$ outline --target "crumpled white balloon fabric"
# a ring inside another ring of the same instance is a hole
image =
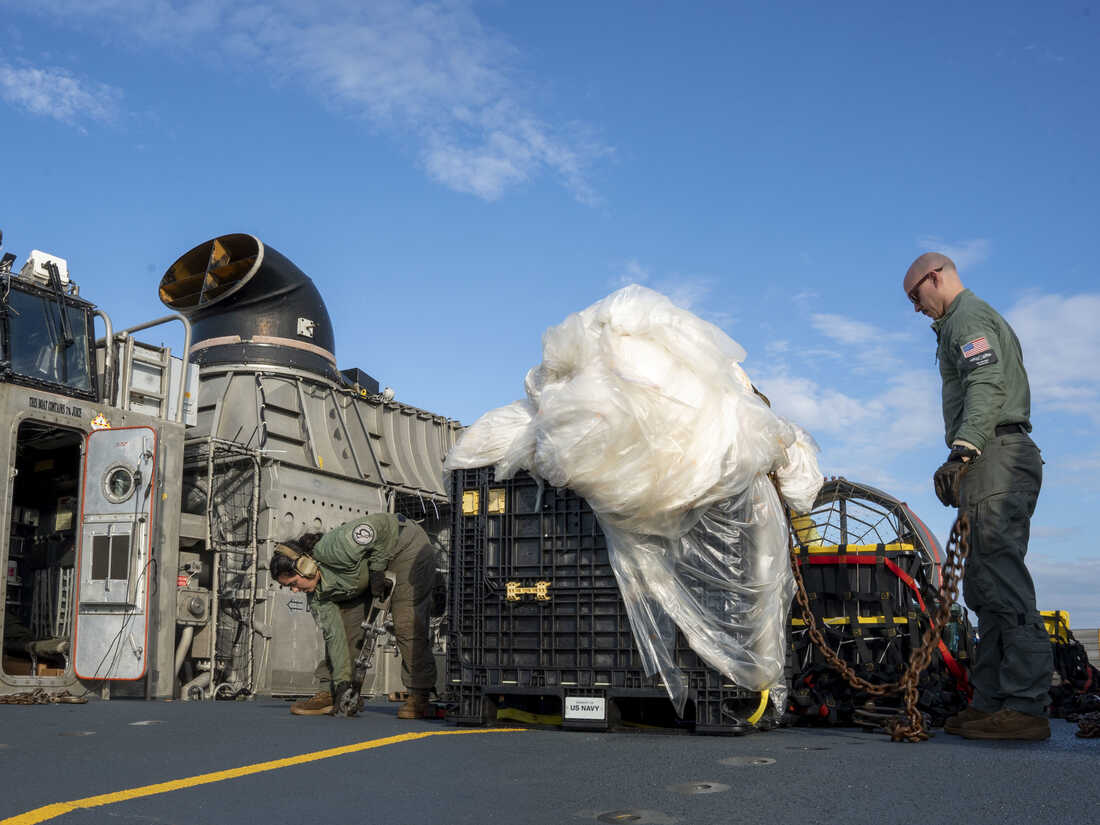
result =
[[[822,484],[815,442],[805,430],[777,416],[755,391],[740,364],[746,351],[725,333],[648,288],[632,284],[544,332],[542,362],[525,376],[526,399],[489,411],[465,431],[446,459],[446,470],[494,465],[496,479],[506,479],[523,469],[557,487],[568,487],[588,501],[608,538],[610,556],[647,672],[660,673],[678,710],[682,713],[689,688],[675,661],[676,629],[708,664],[746,689],[770,690],[778,708],[784,707],[785,624],[794,586],[788,562],[786,515],[767,473],[776,472],[785,499],[796,512],[809,511]]]

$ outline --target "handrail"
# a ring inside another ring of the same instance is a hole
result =
[[[111,321],[105,312],[97,308],[93,314],[101,318],[105,327],[104,368],[104,385],[101,389],[105,400],[109,398],[109,394],[111,385],[111,371],[113,367],[113,349],[110,343],[113,339],[113,329]]]
[[[172,321],[177,320],[183,324],[185,332],[185,340],[182,358],[182,366],[174,420],[181,423],[183,419],[183,400],[186,389],[192,334],[190,321],[183,315],[177,313],[150,321],[119,331],[118,336],[127,335]]]

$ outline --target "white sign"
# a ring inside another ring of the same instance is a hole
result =
[[[565,701],[564,719],[597,720],[606,720],[606,698],[600,697],[572,697],[566,696]]]

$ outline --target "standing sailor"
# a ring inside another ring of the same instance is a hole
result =
[[[975,691],[969,708],[947,720],[945,731],[972,739],[1044,740],[1051,735],[1047,717],[1048,693],[1053,664],[1050,641],[1036,606],[1034,585],[1025,564],[1030,522],[1041,486],[1042,464],[1039,450],[1030,437],[1030,394],[1019,341],[1010,326],[996,311],[963,286],[953,262],[941,253],[926,253],[912,263],[902,284],[916,311],[931,317],[938,341],[937,358],[943,383],[942,398],[948,459],[934,474],[935,494],[945,506],[959,507],[970,518],[969,553],[962,585],[967,606],[977,614],[979,642],[970,677]]]

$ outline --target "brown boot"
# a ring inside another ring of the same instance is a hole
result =
[[[1049,738],[1051,734],[1048,717],[1028,714],[1009,709],[1002,709],[984,719],[968,723],[962,729],[962,736],[967,739],[1039,741]]]
[[[962,727],[967,724],[988,718],[991,714],[972,707],[969,707],[964,710],[948,718],[945,722],[943,726],[945,733],[956,735],[962,735]]]
[[[333,700],[330,691],[322,691],[307,699],[300,700],[291,705],[290,712],[295,715],[324,715],[333,711]]]
[[[434,710],[429,701],[429,692],[425,690],[410,690],[408,699],[398,711],[397,716],[402,719],[412,719],[429,718],[434,715]]]

